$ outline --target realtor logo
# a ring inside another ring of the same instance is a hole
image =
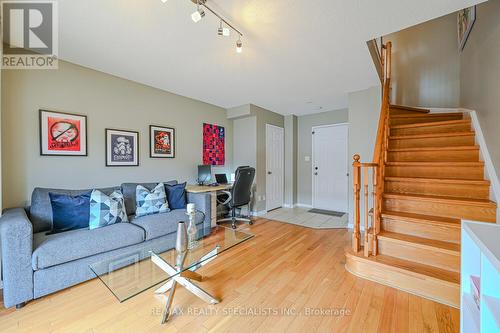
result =
[[[53,1],[1,1],[2,19],[2,32],[4,45],[2,59],[2,69],[56,69],[58,64],[57,59],[58,36],[57,29],[57,2]]]

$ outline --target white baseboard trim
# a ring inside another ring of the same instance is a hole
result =
[[[463,112],[463,109],[459,108],[442,108],[426,107],[422,107],[422,108],[431,110],[430,111],[430,113],[456,113]]]
[[[313,208],[313,206],[309,204],[298,203],[294,205],[297,207],[302,208]]]
[[[291,205],[287,204],[283,204],[282,207],[285,208],[293,208],[297,205],[293,204]]]
[[[471,122],[476,135],[476,142],[480,147],[480,158],[484,161],[486,170],[486,177],[491,183],[491,188],[492,190],[491,197],[495,202],[500,203],[500,183],[493,163],[482,131],[476,111],[472,110],[465,109],[461,109],[461,112],[465,112],[468,113],[471,119]],[[497,207],[497,223],[500,223],[500,209]]]

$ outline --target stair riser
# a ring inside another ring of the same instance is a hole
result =
[[[430,278],[424,279],[406,274],[389,266],[381,266],[371,263],[358,260],[349,256],[346,259],[346,268],[351,272],[359,276],[367,278],[376,282],[397,288],[408,292],[414,294],[456,307],[460,307],[460,284],[454,284],[444,283],[438,280]]]
[[[463,146],[471,146],[475,145],[475,137],[472,135],[468,136],[459,136],[441,137],[421,138],[409,139],[411,138],[399,139],[391,139],[389,142],[389,149],[406,148],[423,148],[428,147]]]
[[[460,242],[460,226],[446,226],[439,224],[431,224],[414,221],[400,220],[386,218],[382,218],[382,230],[386,231],[431,239],[448,242],[459,244]]]
[[[455,179],[480,180],[484,179],[484,167],[480,166],[455,166],[451,167],[439,166],[386,166],[386,176],[391,177],[415,177],[432,178]]]
[[[464,204],[459,204],[443,202],[423,201],[410,199],[392,198],[384,198],[384,209],[389,211],[404,212],[427,215],[463,219],[468,219],[487,222],[496,222],[496,209],[492,206],[480,206],[463,203]]]
[[[424,113],[422,112],[412,111],[401,109],[397,109],[391,108],[390,111],[390,115],[421,115]]]
[[[386,192],[395,193],[425,195],[445,196],[476,199],[489,199],[489,185],[452,184],[433,182],[432,181],[426,182],[416,182],[394,181],[386,181],[385,186]]]
[[[446,125],[432,126],[409,128],[399,128],[401,129],[393,128],[389,131],[392,136],[406,135],[410,135],[433,134],[443,133],[460,132],[464,132],[471,131],[471,127],[470,122],[466,124],[454,124]]]
[[[443,116],[431,116],[427,117],[425,116],[415,117],[393,118],[391,119],[390,124],[391,126],[408,124],[423,123],[442,121],[455,120],[460,120],[462,119],[462,115],[450,116],[452,115],[447,115]]]
[[[402,259],[411,261],[452,271],[459,272],[460,270],[460,254],[456,255],[442,252],[431,248],[422,248],[414,246],[410,243],[401,243],[379,238],[378,240],[379,254],[387,255]]]
[[[388,161],[405,162],[420,162],[424,161],[445,162],[478,161],[479,161],[479,150],[445,150],[441,151],[437,150],[428,150],[424,151],[408,151],[392,152],[388,152]]]

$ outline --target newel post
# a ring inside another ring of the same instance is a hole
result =
[[[360,155],[356,154],[353,157],[354,161],[352,165],[353,167],[353,183],[354,203],[353,232],[352,241],[353,251],[356,253],[360,251],[360,191],[361,175],[360,171],[361,171]]]

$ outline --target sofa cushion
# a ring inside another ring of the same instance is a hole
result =
[[[49,193],[70,195],[73,196],[80,195],[91,190],[92,189],[76,190],[55,189],[49,188],[34,188],[31,199],[30,216],[30,220],[33,225],[33,232],[35,233],[52,230],[53,219],[51,202],[50,200]],[[106,194],[109,194],[120,187],[113,187],[109,188],[101,188],[99,190]]]
[[[92,230],[84,229],[74,230],[62,233],[47,235],[45,232],[34,234],[33,246],[34,250],[32,257],[32,266],[34,270],[38,270],[94,255],[121,248],[143,242],[145,238],[144,230],[136,226],[129,223],[119,223],[97,229]]]
[[[58,233],[73,230],[85,228],[89,227],[89,220],[90,202],[91,190],[80,195],[73,196],[62,194],[48,193],[51,201],[53,220],[53,224],[52,233]]]
[[[135,215],[138,217],[147,215],[151,215],[161,213],[165,213],[170,211],[166,196],[165,187],[164,183],[159,183],[154,189],[150,190],[147,189],[141,185],[136,186],[136,202],[137,206]]]
[[[116,223],[125,222],[129,222],[125,211],[124,199],[121,190],[117,190],[109,195],[107,195],[97,189],[91,192],[90,203],[90,212],[89,229],[95,229]]]
[[[124,198],[127,215],[134,215],[136,210],[136,191],[137,185],[141,185],[149,190],[151,190],[157,186],[158,182],[154,183],[122,183],[121,187]],[[177,181],[172,181],[162,182],[165,184],[170,184],[174,185],[177,184]]]
[[[180,209],[178,210],[173,210],[167,213],[151,215],[139,217],[134,217],[131,219],[131,223],[141,227],[145,230],[146,234],[146,240],[154,239],[177,231],[177,225],[179,221],[187,221],[188,217],[185,209]],[[204,217],[203,213],[198,212],[196,215],[196,225],[203,223]],[[203,226],[199,226],[200,229]]]
[[[185,181],[184,183],[175,185],[168,185],[170,184],[165,185],[167,200],[169,204],[170,209],[186,209],[187,204],[186,193],[185,189],[187,184]]]

